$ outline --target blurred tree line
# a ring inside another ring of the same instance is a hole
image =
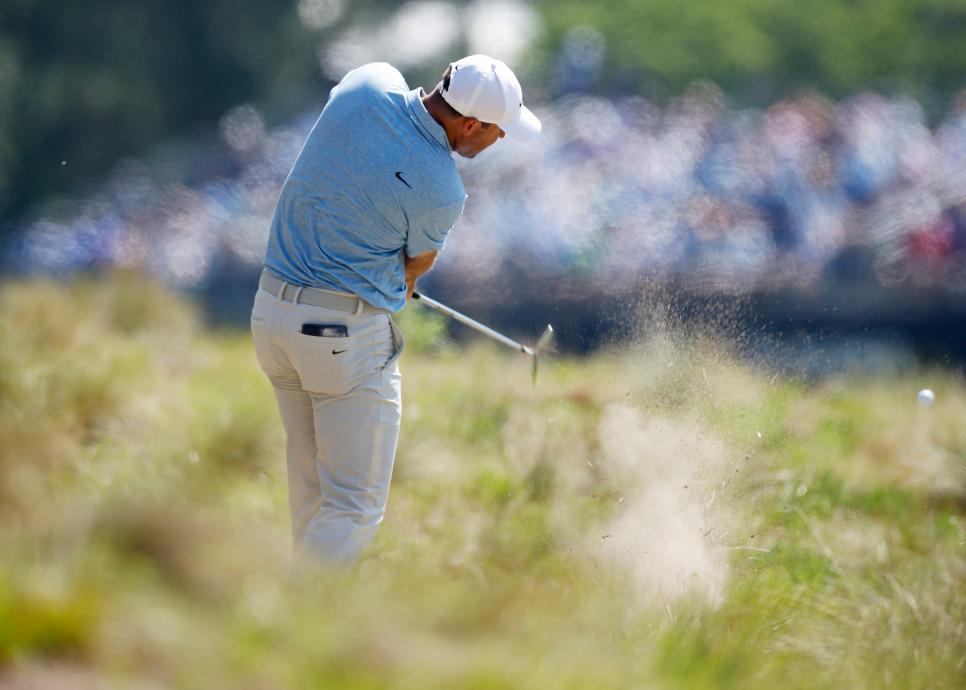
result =
[[[271,115],[286,117],[320,98],[320,83],[315,52],[320,37],[299,21],[293,0],[265,0],[243,4],[230,0],[2,0],[0,7],[0,223],[26,211],[33,204],[103,175],[120,156],[144,153],[156,140],[210,128],[230,107],[255,100]]]
[[[16,218],[41,201],[76,188],[106,173],[118,158],[146,153],[154,142],[173,136],[208,131],[232,105],[256,103],[270,124],[287,118],[324,99],[328,85],[318,66],[318,47],[351,23],[384,19],[401,4],[382,0],[265,0],[247,4],[224,0],[4,0],[0,6],[0,228],[12,228]],[[737,103],[765,104],[800,88],[813,88],[836,98],[862,88],[905,91],[919,99],[934,116],[943,113],[966,78],[966,0],[814,0],[806,3],[766,0],[533,0],[544,21],[544,34],[533,50],[532,72],[550,96],[573,90],[641,93],[659,99],[675,94],[696,78],[718,83]],[[338,8],[337,21],[311,21],[327,8]]]
[[[577,65],[569,65],[579,81],[582,66],[596,88],[604,91],[629,90],[660,98],[679,92],[696,78],[716,82],[737,103],[763,105],[806,87],[836,98],[868,88],[885,92],[902,91],[918,99],[932,116],[941,115],[951,103],[957,90],[966,87],[966,0],[811,0],[804,2],[780,0],[612,0],[603,4],[582,0],[540,0],[547,32],[541,50],[545,59],[556,54]],[[599,45],[603,49],[601,59],[594,58]]]

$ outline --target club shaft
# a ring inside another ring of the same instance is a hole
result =
[[[531,356],[534,352],[529,348],[457,311],[415,291],[412,298],[419,300],[427,306],[507,346]]]

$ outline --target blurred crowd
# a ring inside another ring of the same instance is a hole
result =
[[[667,279],[708,291],[740,292],[781,287],[815,289],[827,285],[927,287],[957,292],[966,290],[966,94],[950,107],[944,118],[932,128],[916,101],[864,92],[838,104],[810,94],[778,103],[765,110],[733,110],[715,86],[699,84],[663,108],[638,97],[611,100],[581,95],[567,96],[539,110],[545,133],[533,143],[502,142],[473,161],[459,161],[469,196],[466,213],[450,237],[432,280],[481,287],[519,277],[520,289],[538,289],[549,280],[595,285],[595,289],[622,288],[642,279]],[[177,287],[194,287],[213,279],[220,262],[260,265],[277,193],[314,118],[313,114],[286,128],[268,129],[255,107],[241,105],[222,118],[219,140],[169,146],[150,160],[123,162],[100,188],[85,199],[47,207],[26,229],[11,256],[17,268],[34,273],[110,267],[132,267],[146,270]]]
[[[929,129],[923,109],[911,100],[864,93],[838,104],[811,95],[780,102],[763,111],[729,109],[721,93],[711,85],[698,85],[663,109],[637,97],[614,101],[583,97],[566,98],[544,113],[545,137],[526,149],[502,145],[485,165],[463,165],[471,195],[463,228],[452,238],[454,250],[442,267],[483,281],[495,279],[508,260],[540,275],[556,274],[593,280],[605,287],[652,276],[715,291],[742,291],[780,287],[818,288],[824,285],[906,285],[966,290],[966,93],[935,128]]]

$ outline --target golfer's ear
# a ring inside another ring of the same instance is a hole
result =
[[[473,117],[465,117],[463,124],[463,130],[464,134],[468,136],[473,134],[478,129],[482,126],[481,122],[477,119]]]

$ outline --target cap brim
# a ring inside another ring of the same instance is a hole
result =
[[[542,125],[539,119],[526,106],[522,106],[520,117],[514,121],[501,126],[501,128],[509,137],[523,141],[535,138],[539,135],[542,129]]]

